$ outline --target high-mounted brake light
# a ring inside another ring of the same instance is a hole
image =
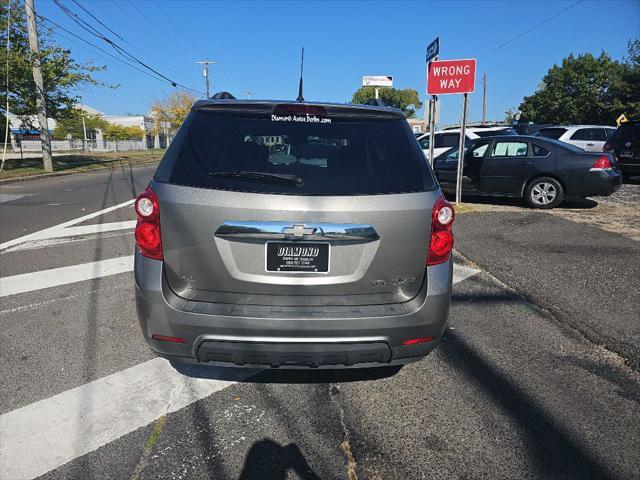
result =
[[[147,186],[147,189],[137,197],[134,205],[138,219],[135,230],[135,238],[140,254],[146,257],[158,260],[162,260],[163,256],[160,227],[159,206],[158,198],[151,188]]]
[[[427,266],[437,265],[443,263],[449,259],[453,247],[454,239],[451,230],[455,216],[455,212],[453,207],[444,197],[440,197],[433,207],[432,218],[431,233],[427,261]]]
[[[278,104],[274,107],[273,114],[277,116],[300,115],[312,115],[324,118],[328,116],[326,109],[322,106],[301,103],[299,104]]]
[[[602,155],[596,159],[591,167],[590,171],[605,171],[610,170],[614,167],[609,157],[605,155]]]

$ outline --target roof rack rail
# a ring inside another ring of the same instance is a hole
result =
[[[217,100],[224,99],[229,99],[234,100],[237,98],[231,94],[230,93],[225,91],[220,91],[222,92],[218,92],[211,97],[209,98]]]
[[[365,104],[363,105],[376,106],[383,107],[387,107],[387,105],[382,99],[370,98],[362,104]]]

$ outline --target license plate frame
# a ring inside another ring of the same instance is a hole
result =
[[[269,273],[296,274],[328,274],[330,270],[330,261],[331,245],[327,242],[301,242],[283,241],[278,240],[265,242],[265,271]],[[278,247],[294,249],[288,251],[278,252]]]

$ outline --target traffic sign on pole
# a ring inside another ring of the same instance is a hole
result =
[[[428,65],[428,63],[439,55],[439,37],[435,37],[437,38],[427,46],[426,53],[426,62]]]
[[[427,94],[434,95],[468,93],[474,93],[475,87],[476,59],[463,59],[459,60],[450,60],[432,61],[428,67]]]

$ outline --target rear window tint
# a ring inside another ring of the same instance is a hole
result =
[[[611,138],[613,140],[624,140],[629,141],[636,142],[640,141],[640,125],[621,125],[614,133]]]
[[[175,184],[205,188],[247,192],[301,195],[358,195],[415,192],[435,189],[436,185],[422,152],[406,121],[400,118],[368,117],[350,115],[319,118],[317,122],[283,120],[283,116],[217,112],[201,110],[192,112],[168,151],[156,174],[156,180]],[[283,182],[211,175],[221,172],[259,172],[273,174],[294,175],[302,179],[302,183]]]
[[[441,137],[441,144],[436,146],[440,148],[447,148],[457,146],[459,146],[459,140],[460,134],[458,133],[456,134],[442,134]]]
[[[473,132],[481,138],[495,136],[515,136],[519,134],[513,129],[509,128],[510,129],[496,130],[477,130]]]
[[[562,128],[543,128],[545,129],[540,129],[537,135],[538,136],[556,139],[560,138],[567,130],[568,129]]]

